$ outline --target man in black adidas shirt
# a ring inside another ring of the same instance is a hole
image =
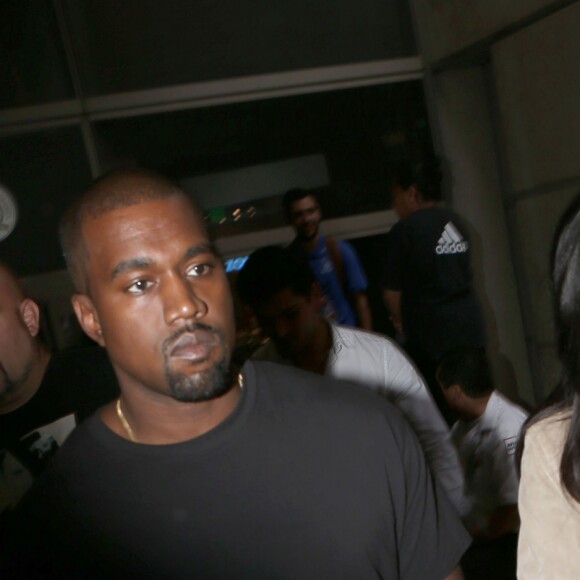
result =
[[[438,404],[449,420],[449,411],[435,379],[435,366],[445,353],[462,346],[485,347],[484,325],[478,302],[473,289],[470,261],[470,244],[467,231],[456,214],[437,204],[441,199],[441,174],[435,163],[426,163],[415,167],[403,163],[396,170],[392,189],[393,209],[401,219],[390,231],[384,282],[384,296],[395,326],[403,338],[405,347],[424,375]]]

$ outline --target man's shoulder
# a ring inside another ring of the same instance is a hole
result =
[[[269,340],[257,348],[251,355],[251,359],[255,361],[264,361],[275,362],[279,364],[292,364],[289,362],[282,358],[278,352],[274,343],[270,338]]]
[[[509,432],[520,429],[529,416],[528,412],[505,396],[494,390],[490,402],[496,410],[495,415],[498,430]]]
[[[488,403],[485,415],[484,420],[481,424],[480,428],[488,431],[493,434],[493,440],[511,456],[515,454],[521,431],[524,424],[529,414],[520,407],[496,391],[494,391]]]
[[[399,348],[393,343],[393,341],[384,335],[374,332],[335,324],[331,324],[333,334],[334,342],[342,346],[349,348],[378,349],[382,350],[399,352]]]
[[[442,227],[451,220],[456,225],[463,228],[463,220],[452,210],[440,205],[434,205],[414,212],[398,222],[393,226],[392,231],[396,231],[396,227],[403,231],[425,230],[425,229]]]
[[[245,365],[251,365],[258,390],[270,397],[274,404],[283,406],[286,410],[294,406],[306,409],[310,412],[327,414],[330,409],[340,417],[350,416],[354,421],[357,417],[363,420],[368,420],[371,414],[377,417],[386,416],[396,422],[401,415],[397,408],[362,385],[325,375],[314,374],[292,366],[287,366],[267,361],[250,361]]]

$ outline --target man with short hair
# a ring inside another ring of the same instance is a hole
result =
[[[35,477],[43,471],[54,454],[78,422],[115,396],[114,375],[103,349],[78,349],[52,354],[39,336],[40,328],[40,310],[38,304],[25,294],[15,274],[7,265],[0,263],[0,515],[6,517],[8,510],[14,508]],[[105,387],[100,381],[106,381]]]
[[[302,258],[307,260],[321,288],[324,299],[324,314],[328,319],[347,326],[357,326],[368,330],[372,330],[372,318],[366,291],[368,285],[366,277],[354,248],[346,241],[322,234],[319,230],[321,211],[318,200],[312,191],[301,189],[292,189],[284,195],[283,204],[287,220],[294,228],[296,236],[289,248]]]
[[[229,364],[235,339],[232,299],[224,268],[208,237],[202,213],[180,189],[155,174],[135,169],[116,171],[98,180],[68,212],[60,229],[68,264],[79,293],[72,298],[75,311],[85,332],[107,349],[121,386],[121,396],[77,429],[61,450],[49,472],[22,505],[20,527],[12,534],[8,572],[31,563],[17,558],[22,553],[43,556],[33,564],[63,577],[214,578],[461,578],[456,564],[468,541],[452,509],[433,483],[416,439],[398,412],[384,401],[379,404],[366,393],[338,385],[328,379],[272,364],[247,362],[240,373]]]
[[[448,404],[460,417],[452,428],[452,439],[458,450],[465,475],[467,497],[471,504],[471,510],[465,520],[473,536],[491,540],[505,533],[517,531],[519,524],[517,502],[519,480],[514,458],[521,428],[527,417],[526,412],[495,390],[487,358],[483,349],[464,347],[445,356],[440,363],[437,372],[437,378]]]
[[[391,314],[392,320],[404,347],[419,369],[448,423],[452,424],[456,418],[449,410],[441,394],[435,375],[438,362],[445,353],[462,346],[485,347],[486,343],[483,318],[472,281],[471,248],[468,231],[460,217],[448,208],[442,206],[442,173],[436,158],[415,165],[403,161],[394,170],[391,192],[393,209],[400,218],[389,233],[383,284],[385,302]]]
[[[521,429],[527,417],[527,413],[495,390],[484,349],[464,347],[446,355],[439,364],[437,371],[437,379],[450,408],[457,412],[459,419],[452,428],[452,439],[459,453],[465,476],[466,494],[469,510],[463,520],[475,540],[462,559],[466,580],[486,580],[490,578],[516,579],[517,533],[519,529],[519,518],[517,505],[519,480],[515,460],[515,455]]]
[[[286,249],[270,246],[257,250],[251,255],[238,275],[236,286],[241,299],[252,308],[264,332],[271,340],[254,354],[254,359],[278,362],[365,386],[385,397],[402,411],[411,424],[418,437],[432,472],[459,514],[464,512],[463,477],[457,454],[451,442],[449,430],[420,376],[400,349],[386,337],[376,334],[329,323],[321,314],[321,292],[307,264]]]

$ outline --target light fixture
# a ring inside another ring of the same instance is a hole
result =
[[[1,241],[8,237],[13,230],[17,222],[18,216],[18,211],[16,202],[14,197],[6,187],[0,184],[0,241]]]

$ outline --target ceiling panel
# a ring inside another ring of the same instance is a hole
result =
[[[417,54],[408,4],[405,0],[295,0],[291,2],[267,2],[255,0],[168,0],[164,1],[122,0],[100,0],[96,2],[79,2],[75,0],[63,1],[85,95],[96,95],[307,68],[402,57]]]

